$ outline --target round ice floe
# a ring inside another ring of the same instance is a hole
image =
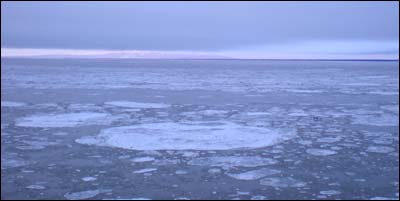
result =
[[[18,119],[16,125],[22,127],[72,127],[84,125],[97,124],[103,124],[110,121],[106,117],[109,115],[105,113],[81,112],[83,113],[74,113],[56,114],[34,115]]]
[[[167,123],[153,123],[130,126],[116,127],[102,130],[98,136],[94,137],[86,137],[75,140],[76,142],[84,144],[109,146],[135,150],[224,150],[238,148],[256,148],[269,146],[287,139],[293,136],[295,132],[292,130],[271,129],[265,128],[244,126],[237,124],[228,122],[184,124],[180,123],[169,122]]]
[[[338,152],[331,150],[321,149],[313,148],[309,148],[311,149],[308,149],[305,151],[309,154],[317,156],[326,156],[335,154]]]
[[[117,106],[117,107],[134,108],[166,108],[170,106],[170,105],[162,103],[142,103],[138,102],[124,101],[112,101],[110,102],[105,102],[106,105]]]

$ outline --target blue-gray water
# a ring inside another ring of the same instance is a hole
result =
[[[399,61],[275,61],[253,60],[144,60],[2,59],[1,68],[1,199],[85,199],[132,199],[137,198],[160,199],[363,199],[382,198],[399,199]]]

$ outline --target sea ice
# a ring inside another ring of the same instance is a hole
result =
[[[109,102],[105,102],[106,105],[116,106],[118,107],[135,108],[166,108],[170,106],[170,105],[162,103],[144,103],[128,101],[113,101]]]
[[[327,190],[325,191],[320,191],[320,194],[329,196],[334,195],[342,194],[341,193],[341,192],[334,190]]]
[[[98,190],[87,190],[89,191],[84,191],[72,193],[68,193],[63,196],[69,200],[75,200],[88,199],[94,197],[100,193],[100,191]]]
[[[323,143],[332,143],[341,141],[342,138],[340,137],[322,137],[324,138],[320,138],[316,141],[318,142]]]
[[[204,166],[214,166],[226,168],[237,167],[253,167],[269,165],[276,164],[277,162],[276,160],[268,158],[265,158],[257,156],[218,156],[214,157],[205,157],[197,158],[193,159],[188,162],[189,165]]]
[[[46,188],[47,187],[45,187],[41,185],[30,185],[25,187],[28,189],[38,190],[42,190]]]
[[[107,118],[108,114],[104,113],[83,112],[81,113],[74,113],[54,114],[34,115],[17,119],[16,125],[22,127],[72,127],[85,125],[92,124],[103,124],[108,123]]]
[[[383,114],[381,115],[357,115],[354,117],[353,124],[371,125],[374,126],[398,126],[399,124],[399,119],[398,115],[388,114]]]
[[[7,101],[1,101],[1,107],[19,107],[26,106],[26,103],[19,102]]]
[[[156,159],[153,157],[140,157],[132,159],[132,162],[137,162],[139,163],[144,162],[148,162],[153,161]]]
[[[307,149],[306,152],[309,154],[317,156],[324,156],[333,155],[337,153],[336,151],[323,149],[313,148],[309,148],[311,149]]]
[[[271,186],[277,188],[282,188],[293,187],[298,188],[307,186],[306,185],[306,183],[289,177],[290,178],[280,177],[275,177],[271,178],[265,178],[260,180],[260,184],[262,185]]]
[[[227,175],[236,179],[241,180],[254,180],[262,178],[268,176],[281,173],[281,171],[267,168],[262,168],[260,169],[255,170],[239,173],[224,173]]]
[[[393,149],[395,148],[383,146],[369,146],[367,149],[368,152],[379,153],[389,153],[395,150]]]
[[[157,171],[157,168],[148,168],[144,169],[141,169],[133,172],[133,173],[138,174],[147,173]]]
[[[98,136],[92,137],[84,137],[76,140],[77,143],[116,147],[135,150],[224,150],[238,148],[258,148],[272,145],[288,139],[295,135],[295,131],[291,129],[284,130],[280,129],[264,128],[245,126],[230,122],[196,123],[187,124],[170,122],[164,123],[152,123],[130,126],[116,127],[102,130]]]
[[[96,177],[92,177],[88,176],[89,177],[84,177],[80,179],[83,181],[88,182],[97,180],[97,178]]]

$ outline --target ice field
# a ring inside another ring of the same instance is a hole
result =
[[[278,61],[256,60],[178,60],[84,59],[1,59],[1,199],[253,199],[399,199],[399,61]]]

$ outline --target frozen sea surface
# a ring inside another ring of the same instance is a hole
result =
[[[387,61],[298,61],[226,60],[164,60],[96,59],[86,60],[64,59],[1,59],[1,199],[235,199],[399,199],[399,63]]]

